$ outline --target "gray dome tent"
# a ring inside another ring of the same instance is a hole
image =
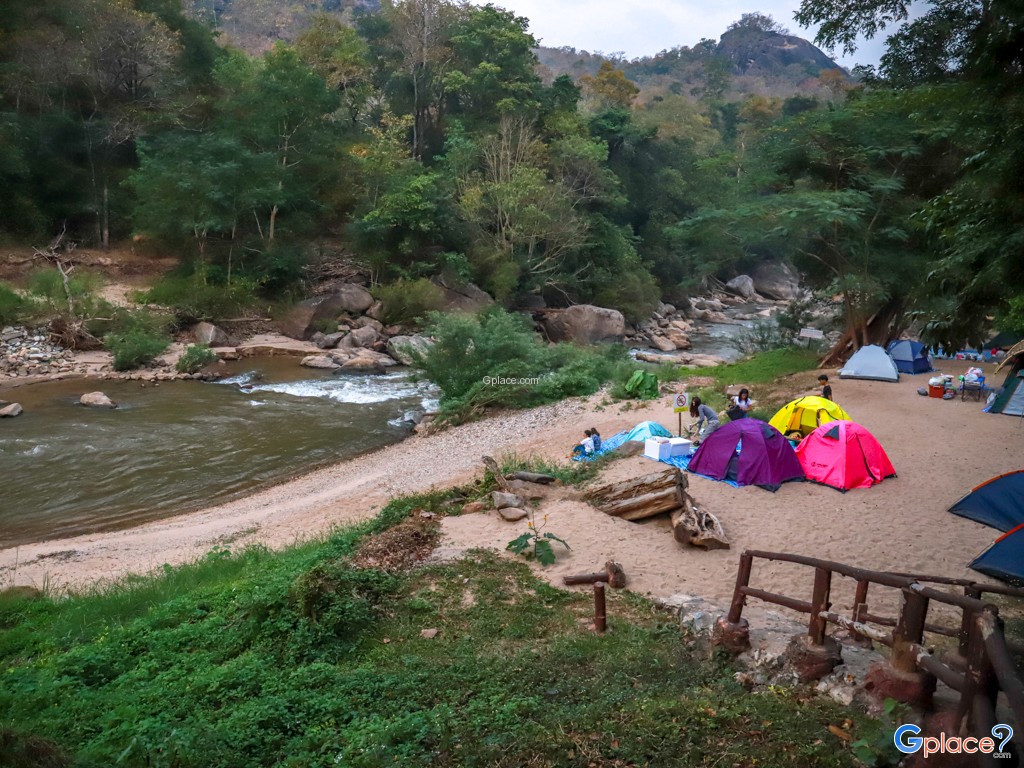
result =
[[[839,373],[841,379],[862,379],[893,382],[897,382],[899,378],[899,372],[895,363],[889,353],[881,347],[876,345],[869,345],[863,347],[854,354]]]

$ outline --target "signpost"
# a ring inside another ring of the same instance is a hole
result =
[[[821,340],[824,338],[824,332],[818,329],[810,328],[803,328],[799,331],[798,338],[812,340],[810,339]]]
[[[674,410],[678,415],[678,430],[677,435],[682,438],[682,413],[689,410],[690,400],[690,394],[685,392],[674,395],[673,406]]]

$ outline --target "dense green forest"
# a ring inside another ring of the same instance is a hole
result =
[[[32,5],[5,0],[0,8],[0,228],[11,242],[45,242],[64,227],[75,241],[100,248],[129,237],[183,257],[179,284],[256,296],[298,295],[305,264],[333,248],[355,256],[381,285],[438,274],[479,284],[504,304],[591,302],[620,309],[633,321],[644,318],[659,300],[682,301],[709,276],[727,278],[766,260],[790,259],[819,290],[842,297],[848,331],[867,341],[869,318],[881,314],[922,324],[929,339],[952,344],[978,340],[995,321],[1004,328],[1024,327],[1024,278],[1021,163],[1024,140],[1021,10],[1012,2],[932,2],[918,20],[904,23],[907,3],[876,0],[851,11],[837,0],[806,0],[797,21],[820,24],[823,44],[850,46],[857,31],[895,30],[881,64],[854,84],[833,69],[822,69],[809,96],[729,98],[729,67],[707,65],[701,89],[665,87],[642,98],[622,67],[605,60],[593,74],[542,81],[527,20],[496,7],[431,0],[384,2],[378,12],[316,15],[300,35],[258,57],[222,44],[201,17],[185,16],[178,0],[43,0]],[[731,32],[779,34],[771,18],[748,13]]]

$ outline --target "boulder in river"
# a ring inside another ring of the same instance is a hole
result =
[[[305,357],[301,360],[300,365],[307,367],[318,369],[323,369],[334,370],[339,368],[339,365],[330,357],[326,355],[310,355]]]
[[[6,405],[0,409],[0,418],[12,418],[18,416],[24,411],[20,404],[15,402]]]
[[[780,262],[766,262],[761,264],[753,271],[752,276],[755,289],[761,295],[769,298],[788,301],[798,298],[800,294],[799,278],[796,274],[787,264]]]
[[[753,279],[748,275],[739,275],[726,283],[726,289],[745,299],[752,299],[756,294]]]
[[[104,393],[100,391],[95,391],[81,395],[79,403],[84,406],[99,408],[116,408],[117,404],[113,401]]]
[[[389,339],[387,345],[387,351],[395,360],[404,365],[413,365],[413,354],[425,355],[433,343],[429,338],[417,335],[398,335]]]

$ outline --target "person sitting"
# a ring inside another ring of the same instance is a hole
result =
[[[584,431],[585,437],[573,449],[572,455],[574,458],[578,456],[582,457],[592,455],[594,452],[594,443],[591,430],[588,429]]]
[[[717,414],[710,407],[703,403],[699,397],[695,397],[691,400],[690,409],[690,414],[692,418],[697,418],[697,423],[693,426],[697,429],[698,439],[693,442],[696,445],[704,438],[719,428],[720,424]]]
[[[595,453],[600,452],[602,444],[602,439],[597,429],[595,428],[590,428],[590,433],[593,445],[593,450]]]
[[[746,417],[748,413],[753,406],[753,402],[749,396],[749,392],[747,388],[742,388],[737,396],[732,397],[732,405],[728,411],[729,418],[734,420]]]

